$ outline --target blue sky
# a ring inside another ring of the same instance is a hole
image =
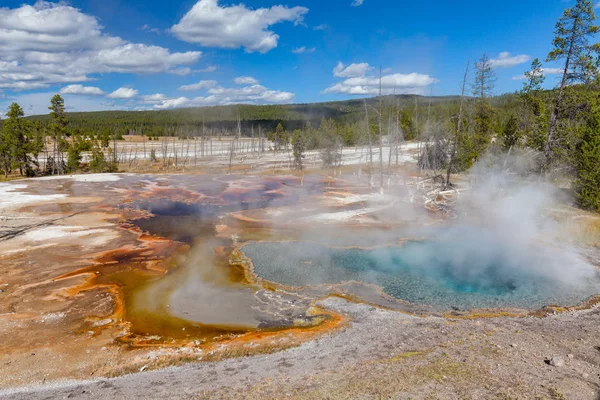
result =
[[[376,95],[378,68],[382,65],[386,92],[444,95],[458,94],[466,61],[476,61],[485,51],[496,67],[496,94],[518,90],[523,82],[516,78],[527,70],[533,58],[544,59],[550,49],[556,19],[575,1],[555,0],[507,0],[492,2],[465,0],[446,1],[362,0],[237,0],[242,2],[207,0],[158,1],[150,0],[75,0],[62,3],[4,0],[0,9],[0,113],[13,101],[19,102],[28,114],[44,113],[52,93],[63,93],[69,110],[154,109],[236,103],[306,103]],[[547,65],[547,87],[557,81],[556,65]]]

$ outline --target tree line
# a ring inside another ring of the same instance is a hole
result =
[[[111,135],[105,131],[94,134],[71,127],[65,111],[64,99],[58,94],[51,98],[49,108],[49,120],[47,124],[43,124],[39,121],[32,121],[24,117],[24,112],[21,106],[15,102],[11,104],[4,120],[0,122],[0,168],[3,172],[5,178],[17,170],[21,176],[31,177],[38,175],[59,175],[76,172],[81,169],[82,152],[91,152],[91,158],[88,169],[95,172],[107,172],[116,170],[116,163],[105,156],[107,152],[111,154],[109,146]],[[40,157],[44,158],[44,169],[41,168]],[[111,136],[116,140],[116,132]]]
[[[474,63],[466,62],[460,96],[428,97],[412,95],[382,96],[366,99],[314,104],[260,106],[242,105],[161,111],[66,113],[63,100],[58,94],[51,99],[49,115],[24,118],[22,109],[16,104],[11,105],[0,134],[0,165],[6,176],[17,169],[22,175],[66,173],[81,168],[81,153],[87,152],[92,154],[88,168],[94,171],[114,170],[116,166],[115,142],[127,135],[142,135],[146,141],[167,137],[189,139],[226,136],[268,138],[275,151],[288,151],[295,167],[302,170],[304,154],[307,150],[319,149],[324,167],[340,166],[343,146],[361,146],[365,148],[369,174],[379,170],[382,189],[384,170],[399,162],[402,142],[414,140],[420,143],[418,166],[420,171],[435,171],[450,188],[452,175],[466,171],[487,157],[510,154],[534,154],[533,171],[554,178],[569,177],[578,204],[584,208],[600,211],[600,105],[599,44],[593,42],[598,31],[594,5],[591,0],[577,0],[574,6],[566,9],[557,22],[552,48],[544,60],[560,64],[561,78],[555,89],[542,89],[545,78],[543,62],[536,58],[524,75],[524,84],[519,92],[493,96],[496,79],[492,61],[484,54]],[[46,171],[39,171],[38,154],[45,154]],[[236,148],[232,144],[230,159]],[[384,146],[388,156],[384,161]]]

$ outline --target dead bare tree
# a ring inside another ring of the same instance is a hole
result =
[[[370,129],[369,116],[367,104],[366,99],[364,100],[365,114],[366,133],[368,141],[369,157],[369,183],[372,187],[373,185],[372,174],[373,165],[372,144],[372,137]]]

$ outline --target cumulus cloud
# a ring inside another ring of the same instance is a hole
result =
[[[242,4],[220,7],[217,0],[199,0],[192,8],[179,22],[171,28],[171,32],[180,39],[187,42],[199,44],[203,46],[233,49],[242,47],[248,52],[256,52],[265,53],[278,46],[279,35],[268,29],[272,25],[286,21],[301,25],[304,16],[309,10],[304,7],[295,7],[291,8],[279,5],[268,8],[261,8],[254,10],[247,8]]]
[[[211,88],[217,85],[217,81],[213,80],[202,80],[199,82],[194,84],[186,85],[179,87],[179,90],[184,91],[194,91]]]
[[[362,5],[364,2],[364,0],[352,0],[354,1],[350,4],[354,7],[357,7]]]
[[[61,94],[69,94],[90,95],[104,95],[104,92],[100,88],[96,87],[88,86],[84,86],[80,84],[73,84],[75,85],[70,85],[63,87],[60,91]]]
[[[154,103],[154,109],[167,109],[185,107],[195,107],[221,105],[236,104],[258,104],[289,103],[293,101],[295,96],[293,93],[275,90],[271,90],[261,85],[253,84],[241,87],[227,88],[217,85],[215,81],[215,85],[207,88],[207,95],[193,98],[184,97],[170,98],[159,98]],[[152,104],[152,102],[146,102],[146,104]]]
[[[364,76],[368,72],[373,69],[368,63],[355,63],[345,66],[342,62],[338,62],[336,66],[333,71],[334,77],[347,78],[357,77]]]
[[[155,104],[162,101],[167,100],[167,96],[161,93],[155,93],[157,94],[145,95],[141,97],[141,102],[145,104]]]
[[[333,85],[323,91],[323,93],[329,93],[353,95],[378,95],[380,82],[379,76],[366,75],[374,69],[367,63],[356,64],[352,64],[346,67],[340,62],[334,69],[334,77],[347,77],[343,81]],[[381,76],[381,86],[383,94],[390,94],[394,93],[401,94],[420,94],[424,93],[426,87],[440,81],[427,75],[416,73],[405,74],[395,73]]]
[[[234,79],[234,83],[240,85],[256,85],[260,82],[254,78],[249,76],[242,76]]]
[[[135,97],[138,93],[138,91],[134,89],[122,87],[107,95],[107,97],[115,99],[130,99]]]
[[[202,69],[197,69],[192,72],[201,73],[206,73],[215,72],[217,69],[217,67],[213,65]]]
[[[201,52],[172,53],[166,48],[126,42],[124,39],[106,34],[96,18],[64,3],[53,3],[40,1],[32,5],[26,5],[16,8],[0,8],[0,78],[0,87],[16,90],[34,89],[47,87],[52,84],[83,82],[90,80],[89,74],[114,72],[129,73],[155,73],[176,71],[181,65],[194,63],[201,57]]]
[[[522,64],[529,61],[531,57],[527,55],[520,55],[512,56],[510,52],[501,52],[497,58],[493,58],[489,60],[489,65],[493,68],[506,68],[513,67],[517,65]]]
[[[306,48],[306,46],[301,46],[303,47],[296,48],[292,50],[292,53],[297,54],[309,53],[313,53],[316,50],[315,47],[310,48]]]

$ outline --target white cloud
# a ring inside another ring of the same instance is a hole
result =
[[[234,79],[234,83],[240,85],[255,85],[259,83],[255,78],[248,76],[242,76]]]
[[[60,91],[61,94],[69,94],[90,95],[103,95],[104,93],[100,88],[96,87],[88,86],[84,86],[80,84],[73,84],[75,85],[70,85],[63,87]]]
[[[156,94],[149,95],[145,95],[141,97],[141,102],[145,104],[155,104],[162,101],[167,100],[167,98],[164,94],[160,93],[156,93]]]
[[[201,69],[194,70],[193,72],[198,73],[206,73],[215,72],[217,69],[217,67],[213,65],[214,66],[209,66],[205,68]]]
[[[188,98],[184,97],[181,97],[173,99],[168,99],[161,101],[153,106],[156,109],[166,109],[177,108],[185,106],[193,106]]]
[[[54,3],[39,1],[33,5],[24,5],[18,8],[0,8],[0,78],[0,88],[19,90],[43,88],[52,84],[90,81],[89,74],[114,72],[127,73],[144,73],[177,72],[180,65],[196,63],[202,52],[171,53],[167,48],[127,42],[121,38],[105,34],[97,19],[63,3]]]
[[[334,69],[334,77],[348,78],[340,82],[333,85],[323,91],[323,93],[329,93],[353,95],[378,95],[380,82],[379,76],[370,76],[366,74],[373,69],[368,63],[352,64],[346,67],[340,61]],[[427,75],[416,73],[405,74],[395,73],[381,76],[381,86],[383,94],[405,94],[409,93],[414,94],[423,94],[426,87],[440,81]]]
[[[207,91],[207,96],[201,96],[193,98],[182,97],[174,98],[157,98],[154,104],[154,109],[165,109],[185,107],[195,107],[221,105],[236,104],[255,104],[292,103],[295,97],[293,93],[268,89],[261,85],[255,84],[242,87],[225,88],[217,85],[209,88]],[[149,101],[144,104],[153,104]]]
[[[322,30],[326,30],[328,27],[328,25],[324,24],[323,24],[313,27],[313,30],[318,31]]]
[[[130,99],[135,97],[138,93],[138,91],[134,89],[123,87],[122,87],[107,95],[107,97],[115,99]]]
[[[310,48],[306,48],[306,46],[301,46],[303,47],[296,48],[292,50],[292,53],[297,54],[309,53],[313,53],[316,50],[315,47]]]
[[[364,2],[364,0],[352,0],[354,1],[350,4],[354,7],[357,7],[362,5]]]
[[[542,75],[546,76],[547,75],[563,74],[564,69],[560,68],[542,68]],[[528,78],[523,74],[518,76],[515,76],[511,79],[516,80],[524,80]]]
[[[159,36],[162,32],[159,29],[155,28],[153,28],[149,25],[148,24],[144,24],[141,29],[146,32],[150,32],[152,33],[159,34]]]
[[[194,91],[211,88],[216,86],[217,85],[217,81],[213,80],[201,80],[201,81],[195,84],[186,85],[179,87],[179,90],[184,91]]]
[[[166,72],[180,76],[184,76],[188,75],[192,73],[192,71],[190,68],[186,67],[182,68],[173,69]]]
[[[333,75],[336,77],[345,78],[349,78],[363,76],[369,71],[373,69],[368,63],[357,63],[359,64],[354,63],[350,65],[346,66],[341,62],[338,62],[337,66],[333,69]]]
[[[181,40],[192,43],[197,43],[203,46],[233,49],[242,47],[248,52],[256,52],[265,53],[278,46],[279,35],[269,29],[270,26],[281,22],[289,21],[298,24],[302,23],[303,17],[309,10],[304,7],[296,7],[290,8],[279,5],[270,8],[248,9],[242,4],[225,7],[220,7],[217,0],[199,0],[186,15],[182,18],[180,22],[171,28],[171,32]]]
[[[493,68],[504,68],[513,67],[517,65],[522,64],[529,61],[531,57],[527,55],[520,55],[512,56],[510,52],[501,52],[498,57],[489,60],[489,65]]]

